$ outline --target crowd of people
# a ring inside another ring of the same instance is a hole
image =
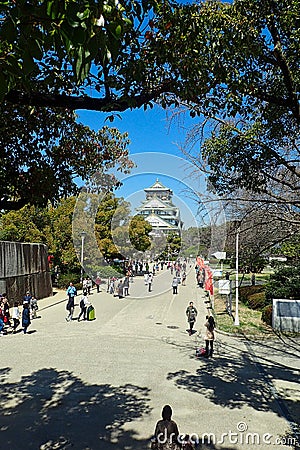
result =
[[[81,297],[79,302],[80,312],[77,318],[78,322],[82,320],[89,320],[89,315],[90,311],[93,311],[93,319],[94,317],[94,308],[89,300],[89,296],[91,293],[92,285],[89,290],[89,284],[84,283],[84,287],[82,291]],[[75,286],[70,282],[66,292],[67,296],[67,301],[66,305],[67,315],[65,319],[68,323],[74,320],[75,303],[75,298],[77,295],[77,290]]]
[[[151,293],[154,276],[157,272],[166,268],[172,276],[171,288],[174,295],[178,294],[178,284],[185,286],[186,278],[186,261],[182,262],[178,261],[174,262],[165,262],[153,263],[152,268],[148,262],[138,262],[128,266],[125,276],[121,278],[110,277],[107,281],[107,292],[121,299],[130,295],[130,283],[133,282],[133,277],[138,274],[144,276],[144,284]],[[15,333],[19,330],[26,334],[32,320],[37,317],[38,305],[36,297],[27,291],[21,302],[15,301],[8,301],[6,294],[0,295],[0,336],[8,332]],[[162,419],[157,422],[151,445],[152,449],[159,450],[176,449],[195,450],[195,444],[188,435],[180,435],[177,424],[172,419],[172,408],[168,405],[164,405],[162,412]],[[200,356],[213,357],[215,335],[214,331],[216,325],[212,315],[207,315],[205,321],[205,346]],[[86,277],[82,284],[82,293],[79,304],[80,311],[76,320],[87,320],[87,311],[91,303],[89,299],[93,286],[92,278]],[[77,290],[71,281],[66,291],[67,295],[66,308],[68,312],[66,319],[69,322],[73,320]],[[190,301],[185,312],[189,326],[188,331],[190,337],[194,332],[194,326],[197,319],[198,313],[193,301]],[[196,285],[202,288],[205,275],[202,270],[196,267]],[[98,276],[95,281],[98,294],[101,290],[102,279]]]
[[[20,302],[12,300],[9,303],[6,293],[0,294],[0,335],[4,335],[10,332],[14,334],[18,332],[19,330],[26,334],[29,326],[31,324],[31,320],[37,318],[38,304],[37,298],[32,294],[28,291],[23,297],[22,301]],[[20,326],[22,326],[22,331],[20,327]],[[20,306],[22,308],[20,311]]]

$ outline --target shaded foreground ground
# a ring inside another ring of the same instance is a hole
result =
[[[127,449],[137,450],[149,448],[149,441],[164,404],[170,403],[181,432],[198,434],[200,440],[199,449],[299,449],[295,441],[296,423],[299,419],[299,340],[273,340],[258,341],[217,334],[214,359],[195,359],[195,350],[203,341],[206,310],[204,292],[195,287],[193,272],[188,275],[187,286],[179,286],[179,295],[173,295],[169,288],[171,283],[170,274],[166,271],[154,279],[153,292],[149,294],[141,279],[136,279],[130,289],[130,297],[120,300],[103,291],[90,297],[96,309],[97,320],[90,322],[65,322],[65,294],[60,293],[51,298],[40,301],[40,318],[33,321],[28,335],[18,334],[1,337],[3,367],[1,371],[2,393],[0,401],[1,415],[1,447],[9,449]],[[185,309],[189,300],[194,300],[199,312],[196,333],[188,337]]]

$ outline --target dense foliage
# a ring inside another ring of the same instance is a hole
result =
[[[53,255],[53,267],[59,265],[61,273],[79,272],[80,266],[80,255],[77,254],[73,244],[74,238],[74,210],[76,202],[75,196],[60,201],[56,207],[49,204],[45,209],[28,205],[17,211],[11,211],[1,216],[0,223],[0,240],[23,242],[40,242],[47,245],[49,254]],[[102,264],[106,260],[112,260],[116,258],[124,258],[127,242],[124,248],[121,241],[117,241],[114,232],[131,235],[132,243],[136,251],[143,251],[151,245],[149,235],[152,228],[142,217],[130,217],[129,204],[121,198],[117,198],[112,194],[107,194],[106,198],[99,206],[93,228],[95,235],[97,248],[90,246],[89,241],[85,242],[85,252],[87,263],[92,267],[93,262],[98,261],[97,254],[100,254]]]
[[[1,121],[0,126],[0,209],[18,209],[28,203],[40,206],[45,206],[49,200],[53,203],[57,202],[60,198],[69,196],[78,192],[78,179],[82,180],[91,187],[114,186],[118,184],[115,176],[109,174],[109,169],[115,167],[120,170],[127,170],[131,165],[128,156],[128,149],[129,141],[126,133],[122,134],[116,129],[105,126],[97,132],[76,121],[76,116],[72,111],[23,106],[15,107],[5,101],[0,106]]]
[[[299,169],[298,144],[300,118],[299,97],[299,60],[300,56],[299,21],[300,6],[298,0],[236,0],[230,3],[210,0],[185,4],[162,0],[129,1],[63,0],[1,1],[0,50],[0,99],[5,100],[3,114],[9,104],[72,110],[82,108],[103,111],[123,111],[130,108],[150,105],[152,101],[159,101],[162,106],[186,106],[192,116],[198,115],[215,121],[215,126],[209,129],[211,135],[195,158],[209,174],[210,187],[223,195],[240,188],[265,194],[268,201],[298,206]],[[33,177],[41,180],[44,176],[55,189],[56,171],[42,160],[40,170],[32,168]],[[21,178],[10,189],[19,193],[27,181]],[[26,114],[35,116],[37,110],[30,108]],[[198,127],[196,141],[204,135]],[[44,187],[40,181],[41,197],[45,196]],[[67,152],[64,145],[58,151]],[[64,189],[70,192],[67,182]]]
[[[296,264],[291,264],[277,269],[274,274],[270,275],[270,280],[266,287],[266,297],[270,302],[273,298],[288,299],[290,298],[295,299],[300,299],[300,263]]]

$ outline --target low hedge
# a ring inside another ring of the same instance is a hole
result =
[[[262,311],[262,318],[261,316],[262,321],[266,323],[268,325],[272,326],[272,312],[273,308],[272,305],[268,305],[264,307]]]
[[[249,295],[247,300],[246,305],[252,309],[257,310],[263,309],[265,307],[266,303],[266,299],[265,292],[257,292],[257,293]]]
[[[252,295],[266,291],[265,290],[265,286],[263,285],[252,285],[250,286],[243,286],[239,288],[239,295],[240,299],[243,303],[247,304],[249,296]]]

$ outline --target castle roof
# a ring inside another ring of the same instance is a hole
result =
[[[152,191],[165,191],[172,192],[170,188],[168,188],[161,183],[157,178],[156,181],[153,185],[148,188],[145,188],[144,190],[145,192]]]
[[[163,229],[176,230],[179,228],[175,226],[174,226],[155,214],[151,214],[144,219],[149,222],[152,226],[154,228],[159,229]]]
[[[137,208],[138,210],[153,209],[172,210],[176,209],[176,208],[170,201],[166,202],[156,197],[154,197],[148,200],[144,201],[141,207]]]

